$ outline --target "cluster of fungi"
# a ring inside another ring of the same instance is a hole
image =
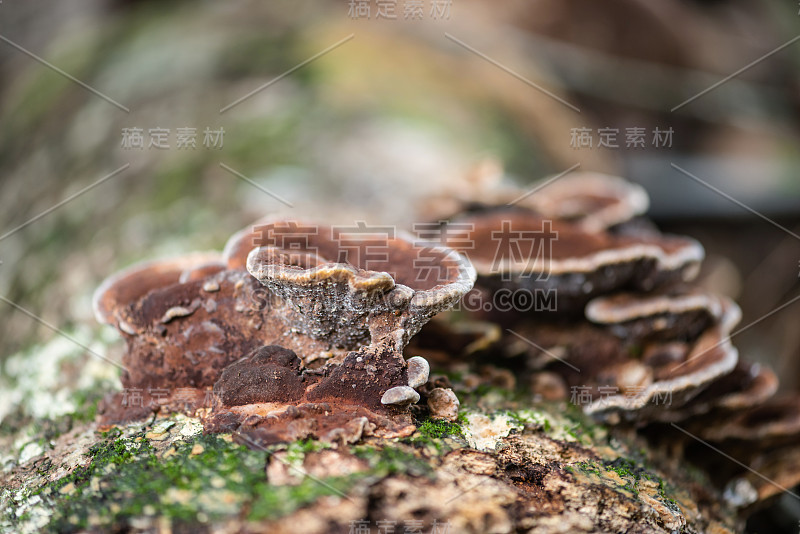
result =
[[[423,358],[404,359],[403,350],[409,339],[434,315],[453,306],[474,285],[475,270],[455,251],[400,235],[377,244],[360,236],[337,236],[337,228],[291,220],[261,222],[234,235],[221,255],[203,254],[133,266],[106,281],[96,294],[95,309],[99,319],[118,328],[128,343],[122,378],[123,387],[141,391],[144,398],[134,406],[120,398],[105,403],[103,416],[107,422],[141,416],[156,408],[202,414],[206,431],[234,432],[248,444],[265,444],[313,437],[327,441],[356,442],[364,435],[401,438],[416,430],[407,407],[421,399],[416,389],[428,383],[429,366]],[[423,254],[435,267],[435,278],[421,276],[415,265]],[[152,391],[170,393],[152,403]],[[436,393],[457,400],[452,391]]]
[[[741,314],[735,303],[693,284],[705,253],[694,239],[663,234],[643,216],[649,201],[642,188],[615,177],[585,172],[565,176],[524,196],[515,188],[462,188],[462,197],[447,197],[448,213],[430,213],[432,225],[442,231],[433,239],[397,232],[376,244],[374,235],[341,235],[337,227],[287,219],[261,221],[233,235],[222,253],[205,253],[136,265],[108,279],[95,294],[97,319],[116,327],[127,342],[122,385],[142,391],[145,399],[135,406],[123,401],[121,392],[104,403],[100,416],[106,424],[143,417],[156,410],[185,412],[200,417],[207,432],[230,432],[248,444],[266,444],[310,438],[351,444],[365,436],[402,437],[415,432],[415,420],[424,416],[455,421],[460,406],[446,375],[429,375],[429,360],[440,370],[468,364],[510,368],[533,392],[532,398],[578,404],[584,412],[607,424],[630,427],[678,457],[702,458],[716,482],[727,484],[729,501],[746,509],[800,482],[800,454],[791,446],[800,434],[800,402],[796,396],[776,396],[778,378],[767,368],[741,360],[729,337]],[[545,296],[545,306],[498,308],[497,296],[511,293]],[[171,392],[153,402],[146,396],[156,388]],[[481,304],[447,311],[461,301]],[[719,451],[739,459],[730,463]]]

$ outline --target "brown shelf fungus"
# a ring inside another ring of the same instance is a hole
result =
[[[700,291],[678,291],[649,295],[645,299],[641,295],[622,293],[597,298],[588,303],[585,309],[585,317],[594,323],[607,326],[614,334],[621,338],[650,339],[663,339],[694,338],[723,316],[723,310],[730,305],[721,297]]]
[[[692,333],[689,327],[681,331],[674,331],[669,338],[650,342],[641,359],[632,359],[604,370],[600,375],[614,385],[620,387],[620,393],[608,395],[593,401],[584,408],[587,413],[612,420],[620,415],[623,419],[645,421],[657,418],[658,414],[682,407],[710,384],[733,371],[738,361],[738,352],[730,341],[730,333],[740,319],[741,313],[737,305],[726,299],[708,296],[709,301],[720,305],[712,307],[719,315],[699,333]],[[674,319],[665,319],[662,295],[649,298],[642,298],[638,307],[641,317],[626,316],[626,321],[658,323],[649,328],[641,327],[639,340],[649,341],[648,334],[670,332],[664,325],[674,326],[681,323],[680,316],[684,313],[692,315],[696,308],[673,309]],[[692,340],[685,344],[685,350],[675,349],[676,344],[686,339]],[[675,297],[680,302],[682,297]]]
[[[697,419],[718,421],[729,418],[737,413],[766,402],[778,391],[778,377],[772,370],[762,365],[740,361],[731,372],[717,379],[682,407],[657,413],[655,417],[658,421],[670,422]],[[713,428],[714,424],[709,426],[707,422],[702,424],[703,429]]]
[[[129,306],[152,291],[174,284],[193,280],[205,274],[212,274],[225,268],[218,253],[209,252],[193,254],[172,259],[149,261],[137,264],[121,271],[106,279],[96,291],[93,300],[93,308],[96,319],[103,324],[109,324],[130,335],[136,334],[136,330],[129,322],[131,318],[131,310]]]
[[[474,268],[460,255],[449,249],[394,230],[387,236],[379,236],[367,227],[344,228],[313,225],[313,231],[308,231],[310,226],[292,221],[279,221],[256,226],[254,241],[258,246],[249,253],[246,262],[248,271],[278,297],[285,320],[304,334],[317,338],[327,338],[335,345],[348,347],[385,338],[401,350],[412,336],[434,315],[451,307],[471,288],[475,278]]]
[[[358,440],[363,432],[386,436],[404,435],[415,429],[405,407],[420,398],[414,390],[427,382],[428,363],[420,357],[406,362],[401,353],[407,342],[433,315],[454,305],[472,286],[476,274],[464,257],[444,247],[398,234],[377,242],[360,234],[344,236],[334,227],[291,221],[263,222],[234,235],[222,255],[206,254],[140,264],[110,278],[96,291],[95,308],[99,320],[117,327],[127,342],[122,381],[125,392],[106,402],[102,410],[106,422],[141,416],[160,407],[203,415],[207,431],[235,431],[259,442],[283,441],[312,436],[329,439]],[[124,401],[127,391],[137,389],[147,404],[134,407]],[[154,390],[163,391],[154,402]]]
[[[618,316],[625,323],[632,321],[640,324],[636,329],[622,331],[610,325],[599,326],[586,321],[575,321],[517,325],[503,346],[508,356],[524,354],[529,368],[536,371],[546,370],[558,373],[569,387],[571,401],[596,418],[612,423],[626,421],[641,426],[663,418],[663,414],[680,409],[712,383],[730,373],[738,363],[738,353],[729,341],[729,333],[739,320],[739,308],[729,300],[720,300],[720,316],[707,323],[703,330],[690,336],[685,332],[676,332],[669,337],[663,335],[668,331],[652,326],[642,326],[648,321],[662,321],[654,303],[663,296],[638,296],[640,318],[630,314]],[[680,318],[672,318],[669,324],[680,324]]]
[[[537,193],[508,201],[518,206],[529,208],[547,218],[573,222],[577,227],[590,232],[599,232],[645,213],[649,206],[649,199],[644,188],[619,177],[595,172],[573,172],[550,182],[551,178],[547,178],[531,186]]]
[[[777,375],[768,368],[742,361],[730,339],[741,314],[731,299],[710,293],[706,279],[691,287],[705,255],[702,246],[694,239],[663,234],[643,215],[648,203],[642,188],[621,179],[592,173],[572,173],[524,192],[503,185],[497,172],[488,175],[498,187],[491,191],[483,181],[460,189],[461,211],[440,224],[441,242],[463,252],[474,263],[478,276],[475,289],[463,300],[460,324],[486,324],[485,331],[501,332],[499,338],[486,337],[475,351],[469,338],[458,344],[458,331],[448,322],[435,320],[413,342],[413,353],[429,355],[460,378],[458,386],[471,392],[479,381],[470,368],[497,365],[529,387],[535,398],[556,402],[568,401],[602,422],[632,427],[653,441],[655,447],[670,449],[681,461],[698,459],[737,507],[752,507],[777,492],[776,487],[741,470],[767,470],[789,487],[800,480],[800,463],[793,447],[800,433],[800,406],[795,395],[772,399],[778,389]],[[709,459],[707,442],[742,462],[734,467],[722,457]],[[432,414],[438,400],[427,395]],[[738,490],[729,492],[726,484],[732,480]]]
[[[695,277],[704,255],[703,247],[693,239],[656,233],[636,235],[618,235],[608,232],[591,233],[570,222],[550,219],[518,209],[497,209],[493,211],[459,217],[453,221],[470,229],[468,235],[444,241],[464,253],[474,265],[478,274],[477,289],[485,291],[488,298],[493,300],[499,291],[528,291],[534,296],[533,310],[568,314],[580,313],[591,298],[622,290],[649,291],[688,281]],[[546,300],[547,306],[536,305],[538,296]]]
[[[469,174],[446,194],[425,199],[429,219],[449,218],[457,213],[491,211],[501,206],[513,206],[550,219],[570,222],[588,232],[600,232],[615,225],[623,223],[645,213],[649,205],[649,199],[644,188],[619,177],[595,172],[573,172],[557,178],[548,177],[524,187],[503,178],[502,170],[490,166],[487,173]]]

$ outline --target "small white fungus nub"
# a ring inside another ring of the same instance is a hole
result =
[[[408,386],[398,386],[391,388],[385,392],[381,399],[381,403],[385,405],[405,405],[415,403],[420,400],[420,395],[412,388]]]
[[[428,362],[424,358],[417,356],[411,358],[407,361],[408,367],[407,371],[408,379],[408,385],[413,388],[417,388],[425,384],[429,380],[430,367]]]

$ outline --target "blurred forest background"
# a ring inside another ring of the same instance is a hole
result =
[[[800,265],[800,43],[794,41],[699,97],[692,98],[800,35],[800,6],[781,0],[646,0],[426,1],[421,12],[397,3],[394,19],[378,16],[378,3],[330,1],[141,2],[113,0],[3,0],[0,11],[0,294],[58,329],[93,328],[90,294],[105,276],[134,261],[201,249],[219,249],[231,232],[268,213],[407,226],[419,219],[425,195],[457,190],[465,179],[502,170],[521,186],[573,167],[622,175],[645,186],[651,194],[651,215],[663,229],[693,235],[705,245],[709,258],[702,282],[738,299],[744,311],[743,326],[760,319],[797,295]],[[793,304],[742,333],[736,341],[744,357],[774,366],[784,388],[797,389],[800,354],[799,304]],[[8,303],[0,303],[0,359],[55,335],[49,328]],[[142,128],[145,148],[125,148],[124,128]],[[196,128],[196,148],[177,148],[178,128]],[[168,148],[148,147],[152,128],[169,129]],[[600,129],[618,130],[617,148],[598,147]],[[221,147],[203,146],[205,128],[224,131]],[[626,147],[626,131],[643,128],[644,146]],[[652,142],[655,129],[673,131],[669,147]],[[100,96],[37,60],[31,53],[94,89]],[[576,146],[575,134],[591,132],[592,146]],[[672,164],[688,171],[706,184],[677,171]]]

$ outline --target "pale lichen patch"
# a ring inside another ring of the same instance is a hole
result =
[[[462,426],[465,437],[470,446],[481,451],[495,450],[501,439],[509,435],[513,430],[521,428],[519,424],[514,423],[512,419],[508,415],[500,414],[493,416],[486,415],[478,413],[471,413],[466,415],[466,424]]]

